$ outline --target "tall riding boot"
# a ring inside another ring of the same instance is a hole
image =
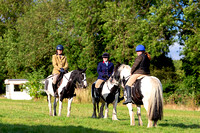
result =
[[[58,97],[57,88],[56,84],[52,84],[54,93],[54,97]]]
[[[127,95],[127,99],[124,103],[123,101],[123,104],[127,104],[132,102],[131,93],[131,87],[127,85],[125,87]]]

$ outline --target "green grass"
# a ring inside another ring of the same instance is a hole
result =
[[[48,107],[46,100],[32,101],[17,101],[5,99],[0,98],[0,133],[49,133],[84,132],[88,133],[89,132],[167,132],[171,133],[178,132],[196,132],[194,133],[200,132],[200,111],[188,111],[178,110],[164,109],[164,118],[161,122],[160,120],[157,128],[147,128],[147,122],[146,111],[142,107],[142,117],[144,126],[137,126],[137,117],[135,113],[136,122],[136,126],[130,126],[130,122],[127,107],[120,104],[117,108],[119,121],[111,121],[112,109],[112,105],[109,106],[109,119],[97,119],[91,118],[92,112],[92,103],[72,103],[71,116],[68,118],[66,117],[67,113],[67,105],[66,100],[63,105],[62,116],[58,117],[48,116],[49,112]],[[136,112],[136,108],[134,106],[134,112]]]

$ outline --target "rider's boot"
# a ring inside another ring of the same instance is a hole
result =
[[[127,95],[127,100],[124,102],[122,103],[125,104],[132,103],[131,92],[131,87],[127,85],[125,87]]]
[[[58,97],[57,88],[56,84],[52,84],[54,93],[54,97]]]

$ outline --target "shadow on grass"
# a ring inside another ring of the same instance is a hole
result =
[[[113,133],[111,132],[105,131],[93,129],[91,128],[86,128],[82,126],[61,126],[45,125],[37,125],[31,126],[27,125],[15,124],[4,124],[0,123],[0,132],[3,133],[69,133],[67,132],[72,133],[82,133],[80,132],[87,133],[94,133],[92,132],[99,133],[97,132]]]
[[[195,124],[189,125],[190,124],[186,125],[182,123],[177,123],[173,124],[175,123],[167,124],[169,123],[163,124],[160,123],[159,126],[167,127],[172,126],[173,127],[177,127],[185,129],[189,128],[198,129],[200,128],[200,125]]]

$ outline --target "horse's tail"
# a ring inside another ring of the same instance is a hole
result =
[[[149,102],[148,111],[148,115],[150,120],[157,121],[162,119],[163,115],[163,98],[162,89],[162,85],[160,81],[160,80],[155,77],[152,77],[151,80],[152,86],[151,90],[152,89]]]

